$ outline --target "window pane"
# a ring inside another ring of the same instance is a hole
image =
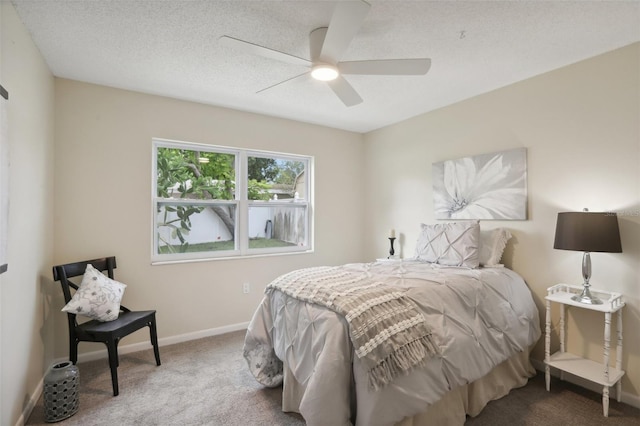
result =
[[[156,224],[157,254],[163,254],[231,250],[235,249],[234,225],[236,221],[236,206],[227,204],[211,205],[193,205],[160,203],[158,207]]]
[[[311,189],[313,158],[306,156],[157,139],[153,139],[154,148],[153,211],[154,222],[152,262],[163,262],[282,253],[303,252],[312,249]]]
[[[211,152],[172,148],[157,147],[157,197],[166,198],[210,199],[231,200],[235,199],[235,154]]]
[[[307,236],[307,208],[306,204],[301,204],[297,205],[292,203],[291,205],[255,205],[249,207],[249,248],[254,249],[297,246],[306,246],[308,241]]]
[[[306,167],[307,162],[303,160],[296,160],[284,158],[252,156],[247,156],[247,166],[248,178],[247,187],[248,199],[253,201],[262,200],[305,199],[306,195],[306,185],[305,181]]]

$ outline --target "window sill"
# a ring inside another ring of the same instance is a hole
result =
[[[308,249],[310,250],[273,253],[265,253],[245,255],[212,257],[192,259],[161,260],[151,260],[151,266],[157,266],[175,264],[191,263],[215,261],[225,261],[242,260],[258,258],[282,256],[301,255],[310,254],[314,253],[314,249]]]

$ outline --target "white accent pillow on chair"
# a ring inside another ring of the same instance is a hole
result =
[[[91,264],[87,264],[86,270],[78,289],[75,293],[70,301],[62,309],[62,311],[84,316],[103,322],[112,321],[118,318],[120,309],[120,305],[126,285],[109,278],[96,269]]]

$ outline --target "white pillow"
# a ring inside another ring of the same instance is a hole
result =
[[[89,264],[88,263],[80,285],[70,301],[63,307],[62,311],[84,316],[103,322],[112,321],[118,318],[120,309],[120,303],[122,299],[126,285],[117,281],[113,280],[106,276]]]
[[[507,243],[512,236],[506,228],[498,228],[491,230],[484,230],[480,232],[480,246],[479,257],[480,265],[485,266],[495,266],[501,263],[500,262]]]
[[[443,265],[454,266],[461,266],[471,268],[477,268],[479,265],[479,257],[478,253],[480,229],[478,221],[463,221],[461,222],[453,222],[431,225],[421,224],[422,229],[417,241],[415,255],[416,259],[422,260]]]

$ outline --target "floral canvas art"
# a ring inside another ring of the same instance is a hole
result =
[[[526,148],[510,150],[440,162],[433,164],[433,191],[435,215],[437,219],[466,219],[525,220],[527,209],[527,185]]]

